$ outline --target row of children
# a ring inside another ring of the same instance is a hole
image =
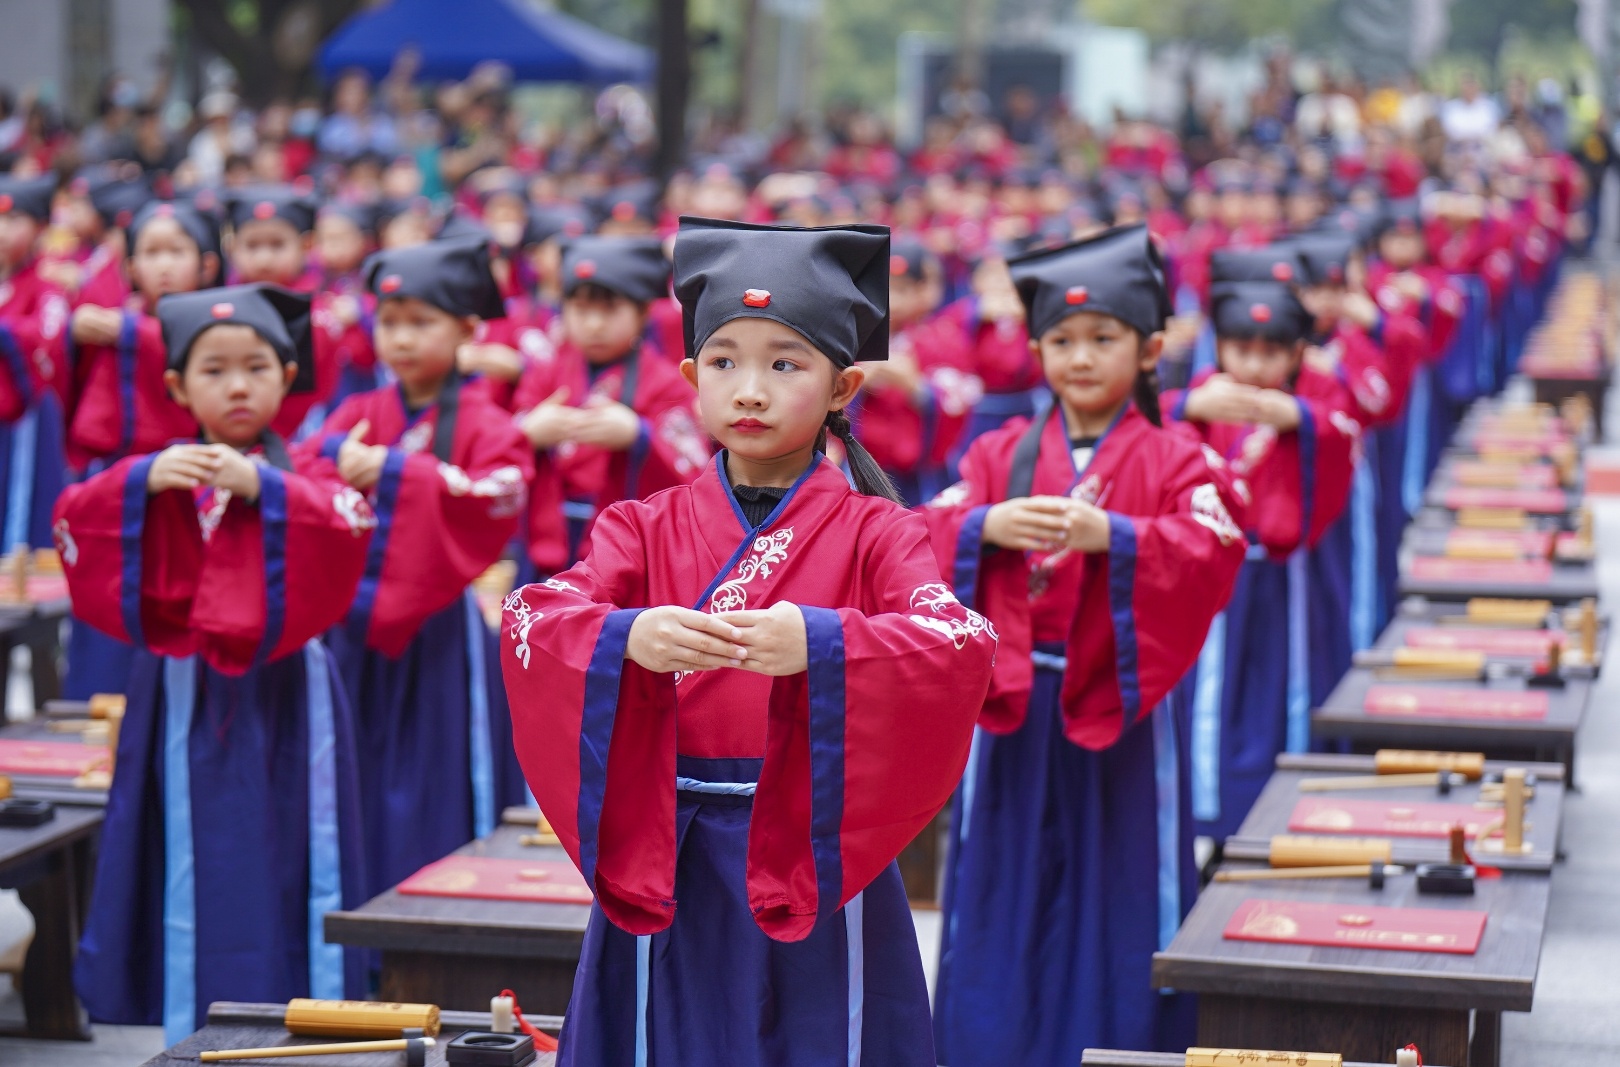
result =
[[[365,336],[393,383],[344,398],[341,373],[364,365],[321,345],[323,303],[261,284],[188,293],[218,259],[217,233],[195,204],[147,203],[129,216],[128,271],[139,307],[118,314],[148,346],[82,346],[23,411],[65,404],[73,427],[103,388],[65,386],[86,363],[111,379],[132,440],[85,462],[96,474],[62,497],[56,531],[81,619],[143,649],[128,683],[133,705],[111,825],[80,981],[96,1017],[192,1024],[211,998],[281,999],[300,990],[355,991],[365,978],[319,938],[315,915],[363,899],[492,825],[498,805],[521,798],[502,691],[467,583],[502,554],[527,515],[528,566],[541,579],[600,549],[624,568],[683,568],[676,544],[712,530],[699,506],[663,533],[624,531],[609,504],[698,479],[662,507],[716,484],[747,536],[702,596],[679,597],[619,575],[608,598],[623,608],[678,603],[738,614],[731,660],[749,663],[747,630],[771,631],[759,588],[786,564],[779,492],[819,468],[804,441],[739,482],[708,461],[709,441],[775,458],[772,419],[709,410],[700,370],[732,371],[741,357],[701,355],[709,330],[694,331],[703,286],[669,295],[669,269],[657,240],[574,238],[557,261],[560,315],[501,287],[516,260],[478,234],[385,251],[363,265],[354,303],[361,317],[331,333]],[[1146,960],[1191,903],[1190,832],[1242,818],[1248,772],[1300,737],[1301,694],[1334,680],[1311,652],[1345,660],[1351,593],[1380,587],[1354,568],[1357,523],[1334,520],[1361,483],[1374,521],[1397,502],[1415,404],[1401,401],[1448,344],[1452,279],[1423,280],[1412,205],[1378,222],[1377,304],[1360,296],[1361,256],[1337,222],[1285,247],[1211,255],[1216,368],[1161,401],[1154,376],[1171,289],[1167,265],[1139,227],[984,273],[983,296],[937,315],[937,264],[915,242],[772,244],[744,228],[709,227],[698,247],[743,288],[731,313],[781,324],[890,389],[909,434],[879,424],[883,390],[860,397],[845,373],[822,408],[855,414],[875,455],[918,500],[945,480],[951,449],[1004,419],[1006,409],[970,399],[987,351],[1020,388],[1000,392],[1034,408],[1043,371],[1058,402],[967,449],[961,480],[925,510],[941,574],[1001,629],[1003,649],[960,798],[937,1026],[949,1062],[974,1062],[978,1025],[1029,1035],[1032,1060],[1085,1044],[1170,1045],[1181,1005],[1147,990]],[[857,830],[853,778],[844,785],[844,824],[875,851],[845,858],[844,888],[860,891],[956,784],[948,729],[931,741],[905,736],[896,751],[934,754],[944,793],[869,763],[881,783]],[[769,730],[740,712],[807,691],[749,690],[730,673],[680,740],[679,761],[760,757]],[[594,881],[609,918],[628,930],[647,924],[611,903],[620,889],[644,903],[674,897],[634,842],[675,796],[633,799],[609,808],[630,883]],[[937,581],[912,584],[898,608],[860,584],[879,561],[859,548],[847,574],[817,574],[964,647],[984,634]],[[575,573],[532,586],[508,608],[508,680],[567,614],[536,605],[589,587]],[[587,779],[542,762],[585,752],[578,741],[527,755],[530,782],[564,836]],[[263,190],[236,206],[233,255],[260,222],[309,249],[292,190]],[[54,370],[48,314],[3,319],[22,352]],[[747,783],[759,768],[696,767],[682,781]],[[550,677],[527,713],[539,737],[562,689]],[[804,930],[795,892],[760,891],[786,912],[778,936]],[[588,972],[614,996],[637,951]],[[134,447],[133,432],[160,411],[175,419],[168,434]],[[1392,435],[1394,467],[1355,450],[1382,432]],[[1161,407],[1203,450],[1151,429]],[[839,513],[828,521],[878,536],[886,521]],[[666,650],[648,669],[717,667]],[[759,406],[758,384],[731,395],[731,408]],[[790,828],[807,814],[797,785],[788,799]],[[572,669],[596,662],[589,650],[552,658]],[[892,457],[909,446],[934,482]],[[804,366],[776,357],[765,368],[788,377]],[[670,308],[685,312],[681,338],[669,341]],[[1120,812],[1154,812],[1149,833]],[[597,952],[623,953],[604,926]],[[841,449],[860,475],[864,452]]]

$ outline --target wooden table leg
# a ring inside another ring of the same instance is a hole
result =
[[[1500,1061],[1501,1045],[1501,1013],[1494,1011],[1475,1011],[1473,1019],[1473,1032],[1469,1054],[1469,1067],[1498,1067]]]
[[[36,931],[24,962],[21,990],[26,1022],[25,1035],[30,1037],[75,1040],[91,1040],[87,1014],[77,998],[72,979],[73,963],[81,931],[77,862],[79,850],[71,847],[58,850],[45,860],[45,875],[17,888],[21,902],[32,914]]]
[[[1422,1051],[1425,1061],[1440,1064],[1469,1063],[1469,1012],[1379,1005],[1338,1004],[1200,993],[1198,1037],[1200,1046],[1309,1052],[1328,1051],[1341,1053],[1346,1061],[1390,1063],[1395,1049],[1414,1042]]]
[[[58,619],[38,619],[31,623],[26,631],[28,646],[30,650],[34,703],[36,710],[42,710],[48,700],[56,700],[61,696],[62,685],[59,661],[61,649],[61,625]]]

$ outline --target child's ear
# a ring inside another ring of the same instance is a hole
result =
[[[163,379],[167,392],[177,405],[189,409],[189,404],[185,392],[181,373],[172,369],[164,371]]]
[[[1166,336],[1162,330],[1148,336],[1141,345],[1139,368],[1145,372],[1154,370],[1162,355]]]
[[[220,266],[220,258],[215,252],[203,252],[200,262],[201,268],[199,278],[199,288],[208,288],[212,286],[218,277]]]
[[[283,397],[289,392],[297,376],[298,370],[298,363],[290,361],[283,365]]]
[[[475,337],[482,320],[476,316],[462,316],[460,319],[460,325],[465,334],[467,339],[470,340]]]
[[[853,366],[839,371],[835,378],[833,392],[828,405],[829,410],[841,410],[847,407],[854,399],[864,382],[867,373],[859,366]]]
[[[313,231],[308,231],[301,234],[301,244],[303,253],[307,255],[311,253],[313,249],[315,240],[315,235]]]
[[[679,364],[679,369],[682,376],[695,390],[697,387],[697,365],[694,359],[690,358],[686,358]]]

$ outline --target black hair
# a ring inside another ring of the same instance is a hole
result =
[[[612,303],[620,300],[627,301],[643,312],[648,306],[616,290],[596,282],[580,282],[566,295],[565,300],[579,299],[591,303]]]
[[[1133,387],[1133,399],[1138,409],[1145,418],[1156,427],[1162,428],[1163,424],[1159,396],[1161,388],[1157,367],[1139,371]]]
[[[855,438],[851,420],[843,409],[829,411],[816,443],[816,450],[824,452],[828,433],[836,436],[843,444],[850,473],[856,490],[862,494],[884,498],[905,507],[905,502],[893,483],[871,455]]]

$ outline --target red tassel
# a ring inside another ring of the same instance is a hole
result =
[[[536,1052],[548,1052],[555,1051],[559,1048],[557,1039],[536,1028],[526,1020],[514,992],[509,989],[503,989],[499,996],[511,998],[513,1002],[513,1012],[515,1020],[522,1031],[532,1038]]]
[[[1421,1052],[1415,1044],[1416,1043],[1410,1043],[1403,1049],[1415,1052],[1416,1054],[1418,1063],[1418,1067],[1423,1067],[1423,1060]]]

